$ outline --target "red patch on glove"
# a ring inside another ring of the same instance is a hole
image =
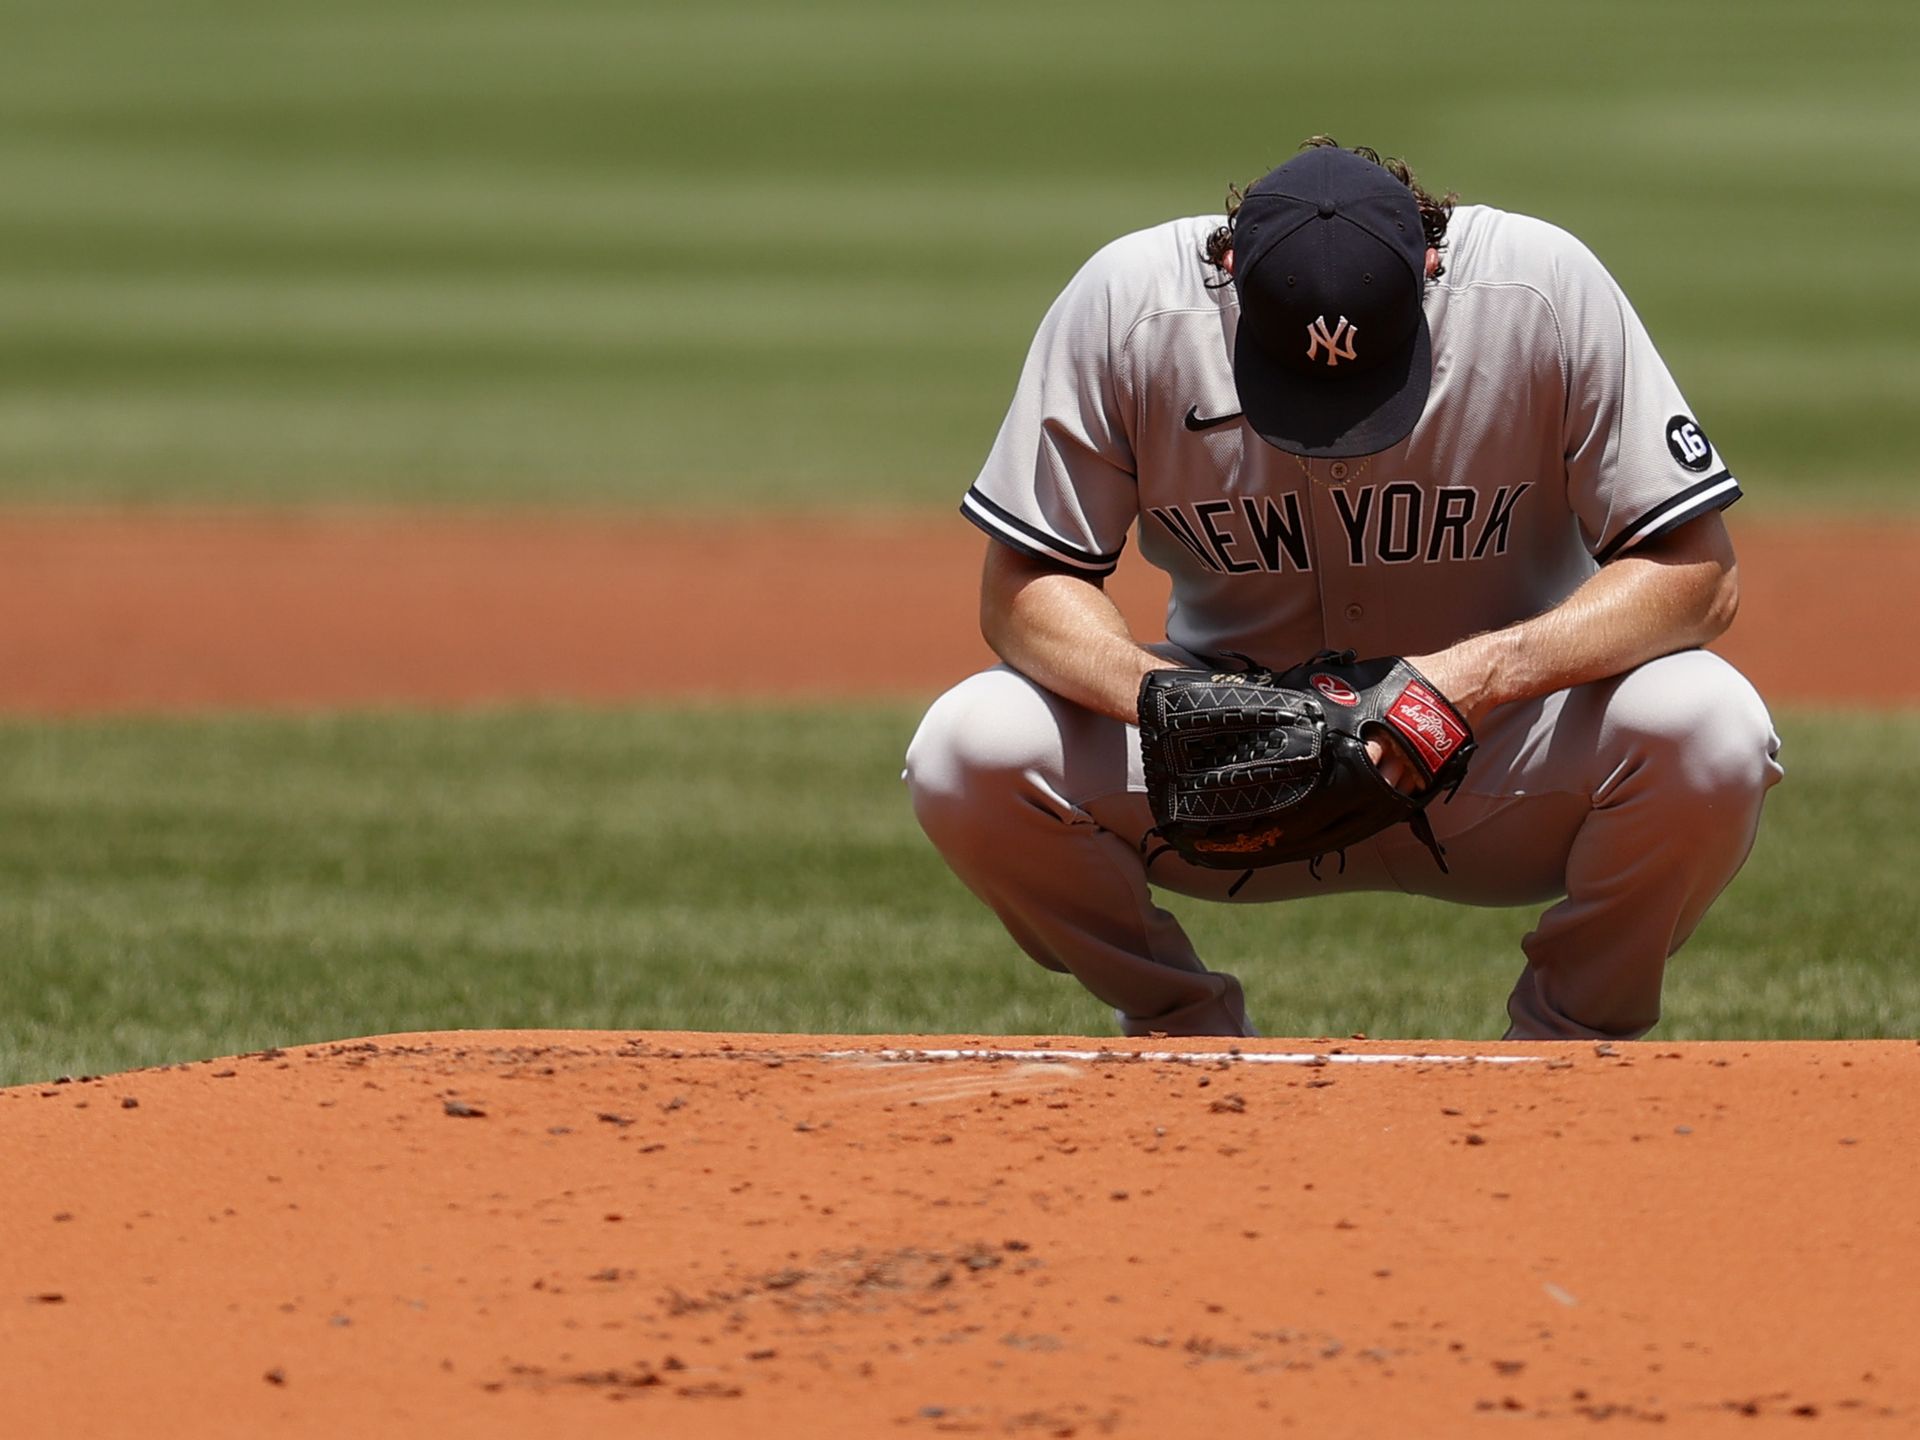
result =
[[[1323,672],[1312,675],[1310,682],[1317,691],[1328,699],[1345,707],[1351,708],[1359,704],[1360,696],[1352,687],[1338,677]]]
[[[1417,681],[1409,683],[1387,712],[1386,720],[1408,743],[1423,761],[1429,774],[1436,773],[1467,737],[1468,731],[1454,711],[1431,690]]]

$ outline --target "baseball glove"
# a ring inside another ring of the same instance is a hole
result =
[[[1222,673],[1191,669],[1158,670],[1145,676],[1139,694],[1139,732],[1148,798],[1156,827],[1147,836],[1164,842],[1148,862],[1171,850],[1198,867],[1247,870],[1229,893],[1236,892],[1256,868],[1306,860],[1317,877],[1320,859],[1345,848],[1399,823],[1408,823],[1445,872],[1447,864],[1424,811],[1436,794],[1457,790],[1475,746],[1470,727],[1456,709],[1404,659],[1388,657],[1355,662],[1354,652],[1326,651],[1281,673],[1258,668]],[[1421,782],[1415,794],[1404,794],[1387,783],[1366,753],[1368,731],[1399,739]]]

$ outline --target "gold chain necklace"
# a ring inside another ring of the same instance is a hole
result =
[[[1360,480],[1365,474],[1370,463],[1371,457],[1362,457],[1355,461],[1335,460],[1327,463],[1327,473],[1324,478],[1316,474],[1311,464],[1306,457],[1294,454],[1293,458],[1304,476],[1310,481],[1322,483],[1339,484]]]

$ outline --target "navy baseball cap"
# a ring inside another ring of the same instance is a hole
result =
[[[1354,457],[1389,449],[1410,434],[1426,404],[1432,373],[1431,335],[1421,306],[1427,245],[1413,191],[1379,165],[1343,149],[1322,147],[1306,150],[1255,183],[1244,195],[1233,222],[1234,282],[1241,306],[1233,361],[1236,386],[1246,420],[1263,439],[1281,450],[1309,457]]]

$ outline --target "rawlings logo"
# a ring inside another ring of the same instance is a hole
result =
[[[1254,853],[1270,847],[1284,838],[1284,827],[1274,826],[1265,830],[1243,835],[1196,838],[1193,843],[1195,849],[1208,853],[1220,853],[1242,855]]]
[[[1328,367],[1335,367],[1340,359],[1352,361],[1358,358],[1353,344],[1357,336],[1357,326],[1352,326],[1344,315],[1340,317],[1334,329],[1330,333],[1323,314],[1308,326],[1309,345],[1306,358],[1313,361],[1324,348]]]
[[[1387,713],[1388,722],[1419,752],[1429,771],[1437,771],[1468,736],[1465,728],[1432,692],[1417,682],[1409,684]]]
[[[1458,743],[1458,736],[1451,731],[1446,720],[1438,713],[1416,702],[1409,702],[1396,713],[1417,732],[1426,736],[1434,750],[1444,755]]]
[[[1310,682],[1314,688],[1326,698],[1345,707],[1353,707],[1359,703],[1360,697],[1351,687],[1337,677],[1324,673],[1312,675]]]

